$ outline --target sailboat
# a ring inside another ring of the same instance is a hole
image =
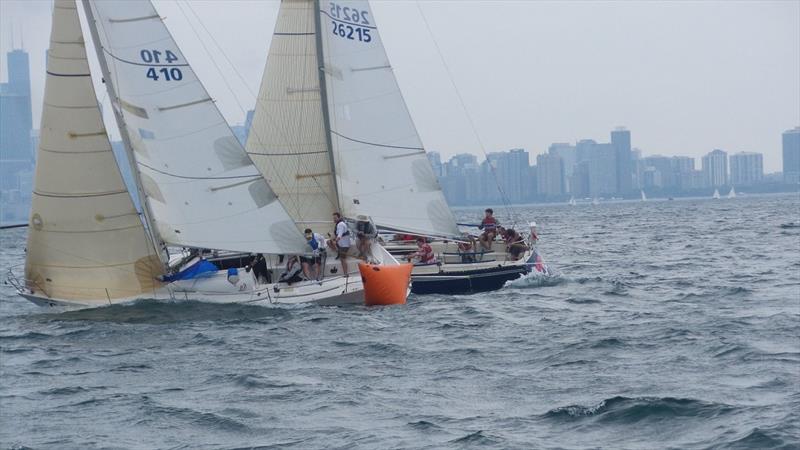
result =
[[[718,189],[715,188],[715,190],[712,196],[713,199],[720,199],[720,195]]]
[[[100,306],[145,298],[220,302],[275,303],[317,302],[335,304],[364,301],[361,277],[337,273],[338,263],[326,263],[324,278],[290,284],[278,281],[288,255],[306,255],[310,251],[291,217],[233,134],[149,1],[82,1],[104,78],[142,204],[142,216],[134,207],[109,143],[94,90],[76,0],[55,0],[41,128],[42,134],[35,176],[24,279],[10,278],[21,296],[43,306]],[[381,246],[373,246],[373,259],[385,264],[398,264]],[[264,256],[261,265],[251,267],[253,252]]]
[[[572,206],[576,206],[577,204],[575,198],[571,196],[568,202],[568,205]]]
[[[330,227],[331,211],[339,211],[351,221],[360,216],[368,217],[381,232],[438,238],[432,244],[439,260],[438,264],[415,267],[412,276],[412,293],[457,293],[501,288],[507,279],[517,278],[528,271],[524,258],[514,261],[506,257],[505,244],[497,242],[498,249],[477,256],[460,253],[457,245],[463,238],[428,160],[426,152],[407,108],[385,51],[369,3],[362,0],[321,2],[317,0],[286,0],[281,3],[246,148],[250,157],[281,198],[293,220],[301,227]],[[416,249],[412,246],[388,241],[386,248],[399,256]]]
[[[727,198],[732,199],[732,198],[736,198],[736,194],[735,189],[732,185],[730,190],[727,196]]]
[[[647,201],[647,198],[645,193],[642,189],[641,192],[641,200],[642,202]]]

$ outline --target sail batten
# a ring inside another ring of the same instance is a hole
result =
[[[288,214],[238,141],[155,10],[150,1],[105,0],[87,2],[99,45],[98,56],[105,61],[110,96],[133,159],[152,225],[163,242],[180,246],[266,253],[303,253],[306,244]]]
[[[154,291],[160,284],[161,266],[122,178],[103,124],[89,70],[75,0],[56,0],[53,11],[50,47],[48,51],[45,90],[41,123],[41,139],[38,153],[29,227],[25,273],[26,283],[29,290],[59,299],[86,302],[106,302],[112,299],[131,297]]]

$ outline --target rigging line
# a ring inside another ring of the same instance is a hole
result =
[[[488,155],[472,118],[466,106],[466,104],[456,84],[452,73],[434,36],[430,25],[424,13],[419,0],[416,0],[415,3],[433,43],[439,57],[448,76],[450,82],[455,92],[474,135],[486,159],[505,207],[509,212],[515,227],[517,226],[516,212],[511,205],[507,196],[499,182],[496,170],[488,159]]]
[[[148,165],[141,162],[136,163],[141,166],[161,174],[176,178],[184,179],[197,180],[218,180],[237,179],[252,178],[261,177],[260,173],[256,174],[235,176],[213,177],[185,176],[180,175],[164,171],[158,169]]]
[[[380,147],[396,149],[417,150],[425,151],[425,149],[421,147],[398,146],[392,145],[382,144],[365,141],[352,138],[339,133],[331,129],[331,133],[335,135],[350,141],[363,144]]]
[[[261,103],[259,97],[252,90],[234,64],[230,60],[225,52],[188,1],[185,1],[187,7],[200,25],[223,56],[231,68],[238,77],[247,90],[256,99],[256,105]],[[212,57],[204,43],[203,46],[216,68],[218,72],[222,77],[229,91],[231,91],[238,106],[241,112],[246,114],[246,111],[228,83],[220,67]],[[262,110],[261,112],[274,124],[284,141],[292,145],[292,140],[285,134],[284,127],[273,117]],[[331,199],[330,194],[320,186],[318,181],[315,178],[315,183],[320,187],[320,191],[324,194],[331,206],[336,206],[336,201]],[[255,136],[258,143],[263,146],[264,141],[252,123],[249,132]],[[290,191],[289,184],[281,178],[281,183],[286,190]],[[177,3],[182,13],[186,16],[188,22],[188,17],[179,3]],[[199,34],[192,25],[195,35],[200,39]],[[293,144],[297,148],[301,147],[299,141]],[[299,171],[299,160],[295,172]],[[304,74],[308,71],[304,70]]]

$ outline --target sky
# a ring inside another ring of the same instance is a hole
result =
[[[631,130],[633,146],[641,149],[644,155],[686,155],[698,158],[717,147],[732,153],[747,151],[763,152],[765,172],[781,171],[781,133],[800,124],[800,0],[762,1],[617,1],[461,0],[439,1],[373,0],[372,11],[411,114],[427,150],[439,151],[445,159],[457,153],[482,153],[523,147],[533,155],[544,153],[551,143],[592,139],[608,143],[611,129],[622,125]],[[230,124],[243,123],[246,109],[253,109],[279,5],[279,0],[153,0],[181,48]],[[31,55],[34,125],[39,123],[44,82],[45,51],[48,45],[51,8],[50,0],[0,0],[0,78],[6,79],[5,51],[23,46]],[[98,95],[107,106],[106,90],[98,85]],[[114,128],[108,107],[107,128]]]

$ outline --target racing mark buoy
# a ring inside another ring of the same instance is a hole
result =
[[[376,265],[365,263],[359,263],[359,268],[364,287],[365,304],[369,306],[392,305],[405,304],[409,290],[410,281],[413,264],[386,265]]]

